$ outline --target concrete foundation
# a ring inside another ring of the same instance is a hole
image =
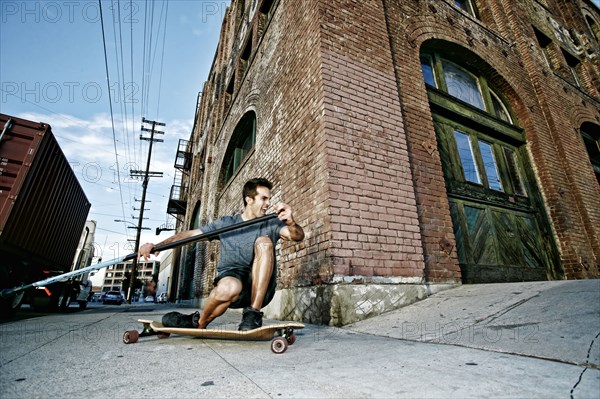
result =
[[[266,318],[284,320],[296,320],[310,323],[340,326],[367,319],[406,306],[423,299],[434,293],[453,288],[459,285],[445,284],[430,285],[426,284],[336,284],[306,287],[301,287],[279,290],[270,304],[263,309]]]

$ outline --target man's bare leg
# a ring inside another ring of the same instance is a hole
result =
[[[274,267],[273,243],[268,236],[258,237],[255,243],[254,250],[254,261],[252,267],[252,282],[251,305],[254,309],[259,310],[262,308],[264,299],[270,282]]]
[[[234,277],[226,276],[220,280],[215,288],[210,293],[207,303],[202,312],[199,322],[198,328],[203,329],[212,321],[217,317],[223,314],[234,301],[236,300],[242,289],[242,285],[241,281]]]

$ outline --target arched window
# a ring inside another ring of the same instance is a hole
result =
[[[447,60],[435,52],[421,55],[421,63],[424,79],[427,85],[438,88],[452,97],[436,97],[432,91],[432,98],[440,98],[438,105],[462,114],[460,118],[450,117],[456,121],[439,125],[441,135],[451,140],[447,144],[448,160],[457,164],[447,172],[447,176],[453,180],[471,183],[489,190],[522,196],[526,196],[522,181],[523,179],[515,157],[516,148],[512,139],[523,141],[520,129],[508,126],[513,124],[513,118],[507,106],[497,91],[491,89],[487,80],[482,76],[470,71],[454,62]],[[477,120],[478,124],[489,122],[490,126],[485,128],[469,123],[465,123],[465,119]],[[483,119],[477,115],[481,112],[469,108],[467,104],[486,113],[488,117]]]
[[[249,111],[242,117],[235,128],[225,154],[221,169],[221,181],[223,185],[228,183],[238,170],[248,155],[254,147],[256,138],[256,115],[253,111]]]
[[[470,283],[545,280],[549,270],[554,270],[556,252],[545,250],[555,245],[547,231],[549,227],[527,154],[523,129],[518,126],[516,118],[502,92],[487,76],[497,76],[490,66],[468,50],[446,42],[432,41],[424,44],[420,55],[421,67],[432,113],[457,245],[457,251],[464,283]]]
[[[581,127],[580,131],[593,169],[597,180],[600,185],[600,126],[590,123],[584,123]]]
[[[504,121],[512,124],[512,118],[509,113],[508,108],[497,93],[489,87],[487,80],[482,76],[477,76],[463,67],[455,63],[443,58],[437,53],[423,54],[421,57],[421,67],[426,85],[427,84],[445,92],[458,99],[464,102],[487,112]]]
[[[197,229],[201,226],[200,221],[201,223],[200,203],[198,202],[194,208],[194,209],[190,223],[190,230]]]
[[[600,27],[592,17],[588,15],[585,16],[585,17],[588,24],[597,42],[600,43]]]

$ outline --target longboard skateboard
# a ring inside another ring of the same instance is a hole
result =
[[[220,329],[205,329],[187,328],[165,327],[160,322],[151,320],[139,319],[138,322],[142,323],[144,327],[141,333],[136,330],[125,331],[123,338],[124,344],[136,343],[140,337],[155,335],[159,338],[166,338],[173,334],[197,337],[199,338],[249,341],[272,340],[271,344],[271,348],[274,353],[284,353],[287,349],[288,345],[292,345],[295,341],[294,329],[304,329],[304,324],[296,322],[289,322],[270,325],[266,325],[256,329],[245,331],[240,331]]]

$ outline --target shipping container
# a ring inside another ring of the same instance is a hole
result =
[[[60,273],[70,271],[74,257],[87,217],[91,205],[53,134],[50,125],[0,114],[0,288],[8,288],[32,282],[45,277],[50,273]]]

